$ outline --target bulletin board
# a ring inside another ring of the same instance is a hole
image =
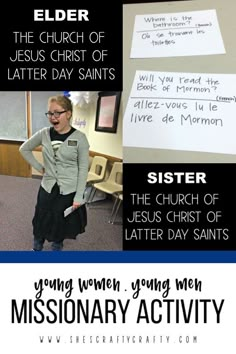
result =
[[[50,125],[48,120],[44,113],[48,111],[48,99],[50,96],[63,95],[63,91],[32,91],[31,94],[31,106],[32,128],[32,134],[45,127]]]
[[[0,94],[0,140],[23,141],[27,139],[27,128],[26,105],[26,93],[23,91],[1,91]]]

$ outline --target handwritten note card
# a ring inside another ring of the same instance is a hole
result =
[[[137,71],[134,80],[130,96],[127,105],[124,117],[123,132],[123,146],[167,149],[193,151],[212,152],[217,153],[236,154],[236,75],[222,74],[207,74],[160,72]]]
[[[216,12],[215,10],[200,11],[177,13],[146,15],[136,15],[135,20],[132,43],[131,53],[130,58],[137,58],[166,57],[177,56],[184,56],[203,55],[220,54],[225,53],[225,50],[218,23]]]

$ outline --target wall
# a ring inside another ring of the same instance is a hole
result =
[[[117,130],[117,134],[95,132],[96,102],[92,104],[82,106],[82,108],[74,107],[74,111],[72,125],[86,134],[90,144],[90,151],[96,152],[122,159],[122,118],[121,106],[120,108],[120,112]],[[27,177],[31,176],[31,169],[24,160],[19,152],[19,147],[23,142],[5,141],[1,141],[0,146],[0,174]],[[32,113],[29,107],[31,107],[28,100],[26,104],[28,115],[28,120],[30,123],[30,117]],[[34,154],[39,161],[42,161],[42,156],[41,151],[35,151]],[[34,169],[32,169],[32,175],[41,175]],[[42,99],[45,103],[45,92],[42,92]],[[51,92],[47,92],[47,97],[53,93]],[[49,122],[45,120],[45,127]],[[38,97],[41,92],[37,92]],[[44,112],[45,108],[41,110]],[[85,121],[86,125],[83,125]],[[79,127],[78,123],[81,124]]]
[[[177,72],[212,73],[236,74],[236,47],[235,42],[236,24],[235,20],[236,6],[236,0],[230,0],[225,1],[219,0],[195,0],[193,1],[182,1],[162,2],[139,4],[133,4],[123,5],[123,103],[124,111],[128,99],[136,70],[164,71]],[[220,55],[211,55],[184,57],[151,58],[145,59],[129,59],[135,15],[142,14],[152,14],[191,11],[216,9],[218,20],[226,51],[226,54]],[[236,162],[236,156],[232,155],[197,152],[157,149],[131,148],[125,147],[123,151],[125,162]]]
[[[118,120],[117,133],[107,133],[99,132],[95,131],[96,107],[96,102],[94,102],[87,107],[83,106],[82,105],[82,109],[76,106],[74,109],[73,119],[72,126],[77,127],[76,123],[75,125],[76,120],[80,120],[80,122],[84,120],[86,122],[86,126],[84,127],[81,126],[79,129],[86,134],[89,141],[90,146],[90,150],[114,157],[121,158],[123,157],[122,146],[122,102],[120,106],[120,111]]]

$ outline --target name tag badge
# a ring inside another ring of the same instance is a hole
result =
[[[78,141],[76,140],[68,140],[68,146],[74,147],[78,145]]]

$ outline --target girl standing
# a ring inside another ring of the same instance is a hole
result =
[[[69,98],[65,96],[54,96],[49,98],[48,103],[48,111],[46,115],[52,126],[42,129],[37,132],[29,139],[21,145],[20,152],[26,161],[43,175],[37,198],[37,202],[33,219],[33,233],[34,237],[33,246],[33,250],[38,251],[42,251],[45,240],[50,241],[52,250],[62,250],[64,238],[75,239],[77,235],[84,232],[87,224],[87,215],[83,197],[85,189],[88,171],[89,161],[89,145],[85,134],[72,127],[70,123],[73,109],[72,104]],[[42,144],[43,165],[36,160],[33,154],[33,150]],[[64,217],[64,212],[69,206],[73,210],[68,216]]]

